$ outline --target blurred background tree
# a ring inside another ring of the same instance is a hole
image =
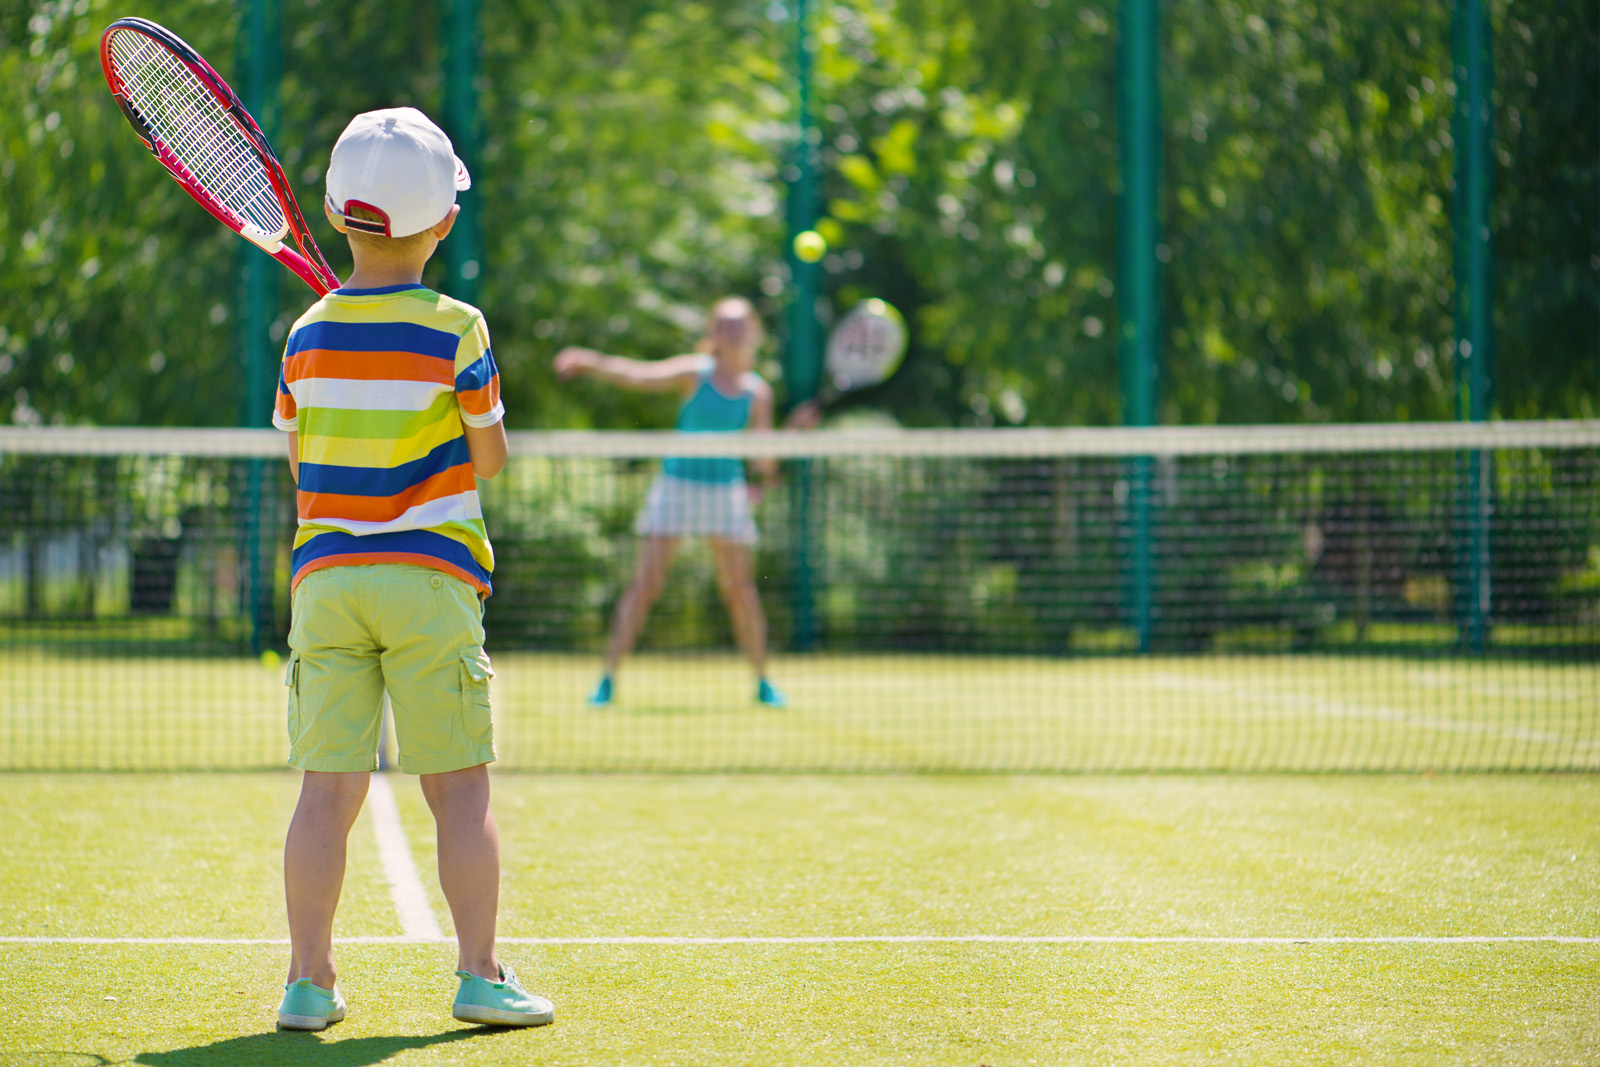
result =
[[[1162,421],[1176,423],[1450,418],[1452,413],[1450,10],[1418,0],[1267,0],[1251,5],[1171,0],[1162,19],[1164,310]],[[1107,424],[1117,422],[1115,5],[1044,0],[828,0],[819,10],[816,100],[823,141],[826,318],[869,293],[898,304],[913,324],[913,352],[896,378],[854,400],[909,425]],[[548,360],[565,343],[657,357],[693,346],[705,304],[729,291],[756,296],[776,337],[786,296],[781,165],[794,117],[787,4],[643,0],[480,0],[482,141],[474,175],[485,258],[478,299],[489,316],[513,428],[665,426],[672,401],[553,381]],[[98,69],[98,33],[119,13],[102,0],[0,1],[0,421],[227,425],[238,416],[235,243],[146,158],[107,95]],[[1600,11],[1576,0],[1516,6],[1494,2],[1498,411],[1504,417],[1595,417],[1600,400]],[[283,0],[282,121],[276,145],[313,216],[329,149],[352,113],[405,103],[441,113],[439,12],[421,3],[403,20],[376,3]],[[231,77],[239,12],[222,0],[163,0],[145,13],[177,30]],[[284,273],[274,344],[311,295]],[[337,270],[349,257],[331,228],[313,222]]]

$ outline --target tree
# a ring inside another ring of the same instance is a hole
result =
[[[1172,423],[1450,418],[1452,413],[1449,9],[1412,0],[1270,0],[1254,5],[1177,0],[1163,7],[1165,322],[1161,418]],[[823,139],[826,317],[871,294],[897,304],[912,323],[912,353],[893,380],[852,400],[914,425],[1116,423],[1117,393],[1115,6],[1045,0],[828,0],[818,12],[817,107]],[[481,144],[474,175],[485,251],[478,297],[489,317],[513,426],[667,426],[672,401],[554,383],[548,357],[567,342],[660,357],[693,345],[704,305],[726,292],[752,295],[775,326],[785,302],[782,162],[793,135],[792,27],[786,7],[747,0],[481,0]],[[230,425],[242,386],[234,318],[237,241],[196,208],[128,134],[98,75],[97,38],[113,13],[99,0],[13,1],[0,9],[0,217],[9,234],[0,260],[0,418],[19,421]],[[1600,409],[1600,66],[1600,14],[1575,0],[1523,9],[1496,0],[1498,413],[1511,417],[1595,415]],[[352,113],[402,103],[440,112],[438,12],[426,5],[401,22],[378,4],[283,0],[284,82],[277,148],[335,268],[349,264],[340,239],[316,217],[328,151]],[[237,8],[219,0],[173,0],[160,16],[231,75]],[[311,294],[283,273],[272,340],[279,342]]]

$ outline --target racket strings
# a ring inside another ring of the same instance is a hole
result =
[[[282,234],[288,224],[281,204],[255,148],[193,72],[167,50],[141,33],[129,31],[113,35],[111,49],[126,96],[159,140],[209,194],[242,221],[246,221],[269,234]]]
[[[828,368],[837,387],[844,388],[876,382],[882,378],[898,354],[901,341],[900,331],[895,323],[881,316],[866,313],[852,316],[842,323],[830,342],[827,354]]]

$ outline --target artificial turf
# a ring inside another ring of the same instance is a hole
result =
[[[501,769],[531,771],[1201,771],[1600,770],[1600,672],[1594,665],[1531,660],[1362,655],[1242,655],[1118,657],[1034,657],[955,655],[789,655],[773,660],[770,673],[789,693],[790,705],[781,715],[756,707],[749,667],[731,655],[648,654],[630,658],[618,680],[618,702],[602,710],[586,706],[600,666],[594,656],[496,652],[494,698]],[[0,652],[0,770],[268,769],[282,766],[285,755],[283,664],[241,658],[113,656],[62,648],[29,647]]]
[[[967,943],[507,944],[502,954],[559,1007],[555,1026],[513,1034],[463,1027],[447,1017],[455,953],[449,944],[347,944],[339,952],[351,1017],[321,1036],[272,1032],[287,949],[282,945],[0,943],[0,1064],[588,1064],[1515,1063],[1592,1063],[1600,1046],[1600,944],[1590,943]],[[496,807],[503,837],[502,934],[512,938],[996,935],[1181,937],[1600,936],[1600,786],[1589,776],[496,776]],[[279,851],[297,783],[284,772],[238,775],[10,774],[0,853],[0,936],[283,937]],[[399,930],[365,819],[356,827],[338,934],[392,937]],[[397,787],[403,823],[442,924],[450,925],[433,879],[431,825],[413,782]]]

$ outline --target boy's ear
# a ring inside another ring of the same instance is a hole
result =
[[[325,201],[323,205],[325,215],[330,223],[339,233],[346,233],[346,228],[342,216],[335,216],[331,209]]]
[[[448,215],[430,230],[437,240],[445,239],[451,231],[460,211],[460,204],[453,204]]]

